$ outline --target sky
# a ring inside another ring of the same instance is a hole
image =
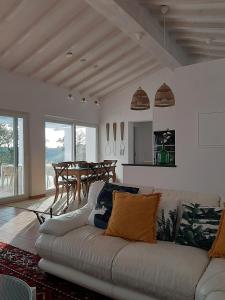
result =
[[[56,141],[60,140],[58,139],[63,139],[65,135],[65,129],[69,130],[69,133],[71,136],[72,132],[72,127],[68,126],[67,127],[63,126],[56,128],[48,127],[45,128],[45,135],[46,147],[49,148],[56,148],[62,146],[62,143]],[[85,132],[85,127],[77,127],[76,130]],[[47,126],[48,126],[49,123],[47,123]]]

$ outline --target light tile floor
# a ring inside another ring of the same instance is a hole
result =
[[[0,204],[0,242],[8,243],[14,246],[22,249],[36,254],[35,245],[36,240],[39,235],[39,230],[40,224],[37,219],[36,215],[31,211],[20,208],[5,206]],[[77,203],[71,205],[71,210],[75,210],[78,208]],[[80,205],[81,206],[85,205],[86,203],[85,199],[83,198]],[[50,215],[44,214],[45,218],[48,219]],[[43,200],[42,198],[39,200]],[[33,203],[33,201],[30,202]]]
[[[36,216],[33,212],[26,211],[22,209],[14,208],[12,207],[0,206],[0,242],[8,243],[14,246],[33,253],[36,253],[35,248],[35,242],[39,234],[38,231],[39,226],[40,226]]]

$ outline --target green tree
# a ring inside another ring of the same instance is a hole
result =
[[[0,164],[3,163],[12,163],[13,159],[13,129],[4,124],[0,124]]]
[[[8,127],[4,124],[0,124],[0,147],[7,147],[8,149],[13,146],[13,130],[9,127]]]

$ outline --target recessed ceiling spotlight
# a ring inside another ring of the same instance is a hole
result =
[[[67,97],[67,100],[71,102],[74,101],[74,95],[73,97],[72,93],[69,93]]]
[[[81,100],[82,103],[86,103],[87,101],[87,100],[84,96]]]
[[[69,58],[73,56],[73,52],[70,50],[66,52],[66,57]]]
[[[82,58],[81,57],[80,62],[86,62],[88,60],[86,58]]]
[[[136,38],[139,42],[144,36],[144,32],[136,32],[135,35]]]
[[[100,106],[100,104],[99,100],[95,100],[94,103],[96,106]]]

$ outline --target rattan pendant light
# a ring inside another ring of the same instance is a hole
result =
[[[175,104],[175,100],[174,95],[172,91],[169,86],[165,83],[157,90],[155,97],[155,106],[158,107],[165,107],[174,106]]]
[[[165,107],[174,106],[175,104],[175,98],[173,93],[170,87],[165,83],[157,90],[155,97],[155,106],[158,107]],[[168,6],[164,5],[162,5],[161,8],[161,12],[163,16],[164,30],[164,48],[166,48],[166,30],[165,26],[166,26],[165,22],[165,18],[166,14],[168,11]]]
[[[145,110],[150,109],[150,102],[147,94],[140,86],[137,91],[134,94],[132,100],[130,109],[133,110]]]

